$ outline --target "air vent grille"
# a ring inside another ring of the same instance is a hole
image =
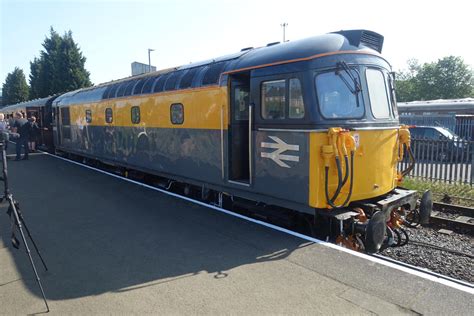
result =
[[[372,32],[364,31],[363,30],[360,41],[363,45],[373,49],[381,53],[382,48],[383,44],[383,37],[378,34]]]

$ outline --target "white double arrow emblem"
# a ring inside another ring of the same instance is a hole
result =
[[[299,162],[299,156],[293,155],[283,155],[284,152],[289,151],[299,151],[299,145],[294,145],[285,143],[284,141],[279,138],[275,136],[267,136],[271,139],[276,143],[261,142],[261,148],[270,148],[277,149],[272,152],[261,152],[261,158],[267,158],[271,159],[280,166],[287,168],[292,168],[287,164],[282,160],[288,161],[292,161]]]

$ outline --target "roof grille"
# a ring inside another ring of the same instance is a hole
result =
[[[365,30],[342,30],[334,33],[342,35],[347,38],[350,44],[357,47],[361,46],[361,45],[372,49],[377,51],[377,52],[381,53],[383,45],[384,37],[377,33],[371,31]]]
[[[383,44],[383,37],[376,33],[368,31],[363,31],[361,36],[360,43],[381,53],[382,48]]]

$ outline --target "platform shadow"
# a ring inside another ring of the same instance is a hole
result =
[[[53,300],[68,299],[100,294],[111,291],[123,292],[189,277],[202,273],[211,274],[216,279],[228,277],[234,268],[244,265],[283,259],[296,249],[305,247],[308,243],[263,227],[132,184],[46,156],[34,156],[28,161],[9,163],[12,193],[21,204],[21,210],[49,268],[49,272],[40,272],[48,299]],[[0,215],[0,234],[3,242],[11,251],[20,274],[25,284],[35,295],[40,296],[24,248],[17,250],[10,246],[9,221],[2,208]],[[36,266],[43,271],[40,261],[35,254]]]

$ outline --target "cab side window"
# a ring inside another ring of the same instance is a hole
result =
[[[305,110],[301,85],[299,78],[291,78],[289,79],[285,79],[262,82],[261,87],[261,115],[264,120],[281,120],[289,118],[290,119],[302,119],[305,115]]]
[[[301,86],[300,80],[296,78],[289,79],[289,118],[296,119],[304,118],[305,112]]]
[[[274,81],[263,82],[261,88],[261,101],[262,117],[265,119],[272,119],[276,120],[285,119],[286,93],[286,87],[285,80],[278,80]]]

